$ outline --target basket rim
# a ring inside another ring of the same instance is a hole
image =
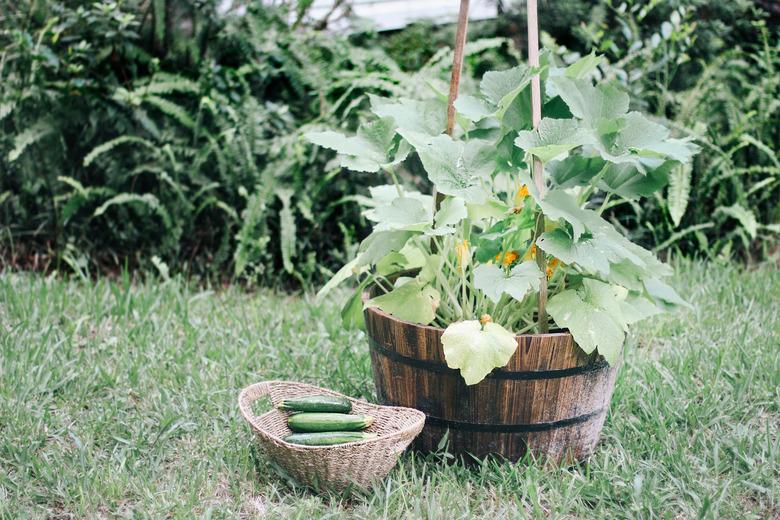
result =
[[[342,449],[347,446],[360,446],[380,442],[392,441],[406,436],[413,432],[415,438],[424,425],[426,417],[422,411],[408,407],[383,405],[357,399],[340,393],[330,389],[302,382],[282,380],[270,380],[255,383],[243,388],[239,394],[238,399],[239,408],[244,418],[250,425],[254,431],[292,450],[303,451],[327,451],[336,448]],[[259,420],[278,411],[273,409],[266,412],[259,416],[255,416],[251,409],[252,403],[258,399],[267,395],[271,386],[279,384],[294,385],[308,388],[314,391],[322,391],[326,393],[346,398],[351,402],[376,408],[395,410],[403,410],[411,413],[418,418],[414,423],[389,434],[373,438],[332,445],[318,446],[312,446],[290,443],[259,425]],[[253,392],[258,394],[252,396]],[[419,430],[415,434],[414,430]]]

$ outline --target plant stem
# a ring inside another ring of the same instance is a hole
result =
[[[610,200],[612,195],[611,193],[607,193],[598,211],[598,214],[601,215],[605,210],[608,206],[606,205],[608,204]]]
[[[400,183],[394,170],[391,166],[384,169],[390,176],[393,183],[396,188],[399,197],[403,197],[403,191],[402,191]]]

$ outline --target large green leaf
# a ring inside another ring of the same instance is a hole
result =
[[[369,276],[362,282],[358,286],[343,307],[341,312],[342,324],[346,329],[365,329],[365,325],[362,296],[367,285],[373,281],[373,277]]]
[[[673,271],[670,267],[657,259],[653,253],[632,242],[615,229],[613,225],[606,221],[593,211],[583,209],[582,220],[595,239],[600,242],[600,246],[606,251],[612,263],[619,263],[626,260],[637,267],[643,278],[650,277],[663,277],[671,275]]]
[[[317,301],[321,301],[324,296],[337,286],[348,279],[353,275],[357,273],[360,266],[360,258],[358,256],[340,268],[328,282],[320,289],[316,295]]]
[[[595,54],[595,52],[591,52],[591,54],[584,56],[564,69],[564,75],[567,77],[575,80],[588,78],[593,73],[603,60],[603,57]]]
[[[563,219],[571,225],[574,235],[574,239],[577,241],[585,230],[583,219],[586,211],[579,207],[574,197],[568,193],[562,190],[550,190],[540,199],[536,195],[537,201],[545,215],[549,218],[554,219]],[[530,194],[534,195],[533,190]]]
[[[481,222],[494,219],[500,219],[504,217],[510,209],[510,207],[501,201],[491,200],[482,204],[467,204],[468,217],[474,222],[478,224]]]
[[[389,155],[394,145],[394,137],[396,133],[396,125],[392,118],[383,118],[361,125],[358,130],[356,135],[350,137],[338,132],[330,131],[305,133],[305,137],[312,143],[334,150],[342,156],[342,166],[356,171],[377,172],[384,166],[394,162],[394,157]]]
[[[361,205],[372,208],[391,204],[397,198],[402,197],[418,199],[425,207],[433,207],[433,197],[413,190],[408,190],[402,186],[390,185],[369,186],[370,199],[359,198]]]
[[[539,289],[542,274],[535,262],[527,261],[514,266],[509,272],[495,264],[481,264],[474,270],[474,283],[476,288],[482,290],[489,299],[497,304],[503,293],[507,293],[518,301],[522,300],[531,290],[535,291]]]
[[[529,96],[519,95],[525,90],[529,88],[531,78],[536,71],[524,65],[520,65],[504,71],[488,71],[483,77],[480,84],[481,97],[466,95],[459,96],[454,103],[458,114],[471,121],[476,122],[490,116],[496,117],[506,127],[518,129],[523,127],[530,115]]]
[[[644,169],[647,162],[653,163],[652,159],[656,159],[656,166],[660,164],[662,158],[666,158],[683,163],[688,162],[692,156],[698,149],[695,145],[686,140],[670,139],[669,130],[662,126],[649,120],[639,112],[631,112],[610,121],[602,121],[595,127],[599,138],[596,147],[604,159],[614,163],[630,162],[636,164],[640,169]]]
[[[392,251],[386,255],[375,264],[375,271],[378,276],[387,276],[401,271],[405,268],[403,267],[407,262],[407,258],[400,252],[396,251]]]
[[[368,236],[361,244],[359,248],[358,266],[375,264],[387,254],[392,251],[399,251],[406,245],[410,238],[416,234],[416,232],[405,230],[395,230],[391,231],[383,231],[375,232]]]
[[[465,203],[463,199],[456,197],[447,197],[442,203],[434,218],[435,224],[438,227],[453,226],[458,224],[464,219],[468,217],[468,211]]]
[[[366,302],[366,307],[376,307],[402,320],[425,325],[429,324],[435,318],[435,311],[438,306],[440,294],[433,288],[414,279],[387,293],[373,298]]]
[[[581,230],[580,234],[574,238],[561,228],[543,234],[537,241],[537,245],[546,252],[555,256],[567,264],[577,264],[589,273],[612,277],[611,265],[622,264],[624,269],[618,274],[622,279],[630,278],[624,282],[633,287],[643,279],[668,276],[672,270],[665,264],[661,262],[649,251],[631,242],[594,211],[577,208],[571,201],[564,202],[569,195],[563,192],[552,199],[557,204],[548,208],[542,206],[549,215],[559,216],[571,224],[574,231]],[[553,190],[544,198],[546,202]],[[554,209],[551,214],[547,209]]]
[[[629,325],[645,319],[661,312],[658,306],[638,292],[630,292],[622,287],[613,286],[613,289],[618,295],[622,315],[627,325]],[[622,292],[626,293],[623,295],[619,294]]]
[[[640,171],[635,164],[627,163],[621,163],[617,164],[607,163],[598,185],[600,189],[617,194],[628,199],[635,199],[639,197],[651,195],[667,184],[669,178],[669,174],[678,163],[674,161],[666,161],[657,167],[643,166],[644,171]]]
[[[559,228],[542,234],[536,242],[537,246],[547,253],[567,264],[576,264],[591,273],[598,273],[605,276],[610,273],[610,260],[615,258],[610,256],[609,252],[600,247],[598,241],[594,240],[592,236],[584,237],[575,242],[563,229]]]
[[[567,105],[574,116],[585,120],[589,125],[593,125],[603,119],[612,119],[627,113],[629,105],[629,96],[613,83],[601,83],[595,87],[589,79],[574,79],[564,75],[550,77],[547,84],[551,95],[559,95]]]
[[[558,188],[568,188],[587,185],[606,165],[605,161],[599,157],[587,157],[580,155],[572,155],[560,160],[553,160],[544,167],[554,185]]]
[[[494,368],[506,365],[517,348],[517,342],[514,335],[496,323],[489,322],[483,327],[477,320],[470,320],[450,324],[443,334],[441,340],[447,365],[451,368],[460,369],[460,373],[467,385],[473,385],[484,379]]]
[[[320,302],[329,292],[352,276],[366,271],[370,265],[376,264],[387,257],[390,253],[403,251],[412,236],[417,233],[411,231],[402,230],[398,231],[381,231],[372,233],[361,243],[356,257],[341,268],[334,275],[318,292],[316,297]]]
[[[480,90],[484,97],[491,103],[496,106],[496,115],[500,120],[509,107],[520,93],[529,85],[534,73],[538,71],[524,65],[520,65],[503,71],[490,71],[485,73],[480,83]]]
[[[496,167],[494,147],[482,140],[456,141],[446,134],[433,137],[409,131],[399,130],[402,136],[416,149],[430,180],[440,193],[462,197],[466,202],[482,204],[488,199],[488,193],[482,183],[487,180]]]
[[[548,303],[547,310],[558,326],[568,328],[577,344],[587,353],[597,350],[611,364],[617,362],[625,339],[624,326],[622,315],[612,316],[605,306],[615,309],[609,302],[609,296],[602,287],[594,291],[590,287],[583,286],[577,290],[567,289],[551,297]],[[605,286],[608,291],[610,286]]]
[[[377,223],[374,227],[374,231],[404,230],[421,231],[431,225],[431,214],[432,208],[423,204],[421,200],[417,198],[405,197],[397,197],[388,204],[382,205],[364,213],[367,218]]]
[[[454,104],[458,113],[471,121],[477,122],[495,113],[496,107],[485,100],[474,96],[466,95],[459,95]]]
[[[383,118],[392,118],[396,123],[396,127],[407,130],[430,135],[437,135],[442,133],[446,126],[446,104],[438,99],[417,100],[402,98],[397,101],[370,95],[371,111]]]
[[[514,142],[516,146],[524,150],[528,153],[537,156],[541,161],[546,163],[554,159],[559,159],[573,149],[579,146],[595,142],[592,135],[587,129],[583,128],[576,119],[555,119],[543,118],[537,129],[530,131],[520,131]]]
[[[658,304],[665,308],[673,308],[677,306],[683,306],[693,310],[692,305],[683,299],[672,287],[658,279],[652,279],[644,280],[644,285],[647,292],[656,302]]]

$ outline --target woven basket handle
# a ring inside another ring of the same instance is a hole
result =
[[[247,421],[251,423],[255,420],[255,416],[252,410],[252,403],[258,399],[270,395],[271,386],[270,382],[260,382],[249,386],[242,390],[239,396],[239,407],[242,414]]]

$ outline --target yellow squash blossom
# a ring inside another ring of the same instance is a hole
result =
[[[459,271],[462,272],[469,261],[470,257],[469,248],[469,244],[468,240],[464,240],[457,243],[455,247],[456,250],[457,264]]]
[[[524,260],[529,260],[535,258],[537,249],[537,248],[536,244],[532,245],[530,249],[527,250],[524,256]]]
[[[558,266],[561,263],[559,259],[553,257],[548,264],[546,268],[546,274],[548,279],[549,279],[553,276],[554,271]]]
[[[524,183],[518,190],[514,198],[514,205],[519,206],[523,203],[524,199],[529,196],[529,191],[527,186]]]
[[[495,261],[502,263],[505,268],[513,264],[519,257],[519,253],[516,251],[508,251],[505,253],[500,253],[495,256]]]

